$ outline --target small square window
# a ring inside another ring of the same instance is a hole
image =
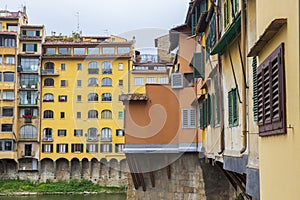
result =
[[[58,101],[61,102],[67,102],[67,96],[65,95],[61,95],[59,96],[58,97]]]
[[[60,112],[60,117],[61,119],[65,119],[65,112]]]
[[[81,112],[77,112],[77,119],[81,119]]]
[[[75,129],[74,132],[74,136],[82,136],[83,134],[83,130],[81,129]]]
[[[82,100],[82,96],[81,95],[77,95],[77,102],[81,102]]]
[[[77,87],[81,87],[82,85],[82,80],[77,80]]]
[[[83,64],[79,63],[77,65],[77,70],[80,71],[82,70],[82,65]]]
[[[58,130],[58,136],[66,136],[67,130]]]
[[[61,64],[61,70],[64,71],[66,70],[66,64],[62,63],[64,64]]]
[[[119,63],[118,66],[118,70],[123,70],[123,63]]]
[[[67,81],[65,80],[61,80],[61,87],[66,87],[67,85]]]
[[[119,112],[118,113],[118,119],[123,119],[124,117],[123,112],[121,111]]]
[[[119,80],[119,86],[123,86],[123,80]]]

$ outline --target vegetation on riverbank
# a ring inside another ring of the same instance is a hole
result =
[[[81,180],[73,179],[67,182],[65,181],[59,181],[55,182],[47,181],[44,183],[40,183],[29,180],[21,180],[15,179],[17,180],[0,180],[0,193],[10,193],[21,192],[54,193],[68,193],[72,192],[77,193],[81,193],[86,192],[91,193],[95,192],[100,193],[126,193],[126,187],[101,186],[93,183],[92,181],[84,179]]]

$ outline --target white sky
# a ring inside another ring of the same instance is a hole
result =
[[[77,31],[77,21],[76,13],[80,12],[79,22],[83,35],[104,35],[109,34],[125,36],[131,39],[133,35],[136,37],[138,47],[149,47],[154,46],[153,38],[166,34],[169,29],[184,22],[187,10],[189,0],[0,0],[0,10],[6,9],[10,11],[14,11],[21,10],[22,5],[26,5],[30,24],[45,24],[47,35],[51,35],[51,31],[55,31],[57,34],[61,33],[65,35],[71,35],[72,31]]]

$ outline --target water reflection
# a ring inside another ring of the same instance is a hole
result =
[[[31,196],[23,197],[25,196],[11,197],[6,197],[0,196],[0,199],[3,200],[126,200],[126,194],[99,194],[97,195],[55,195],[37,196]]]

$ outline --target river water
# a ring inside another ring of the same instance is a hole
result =
[[[126,200],[126,194],[98,194],[96,195],[54,195],[36,196],[25,196],[27,197],[22,196],[12,197],[0,196],[0,200]]]

